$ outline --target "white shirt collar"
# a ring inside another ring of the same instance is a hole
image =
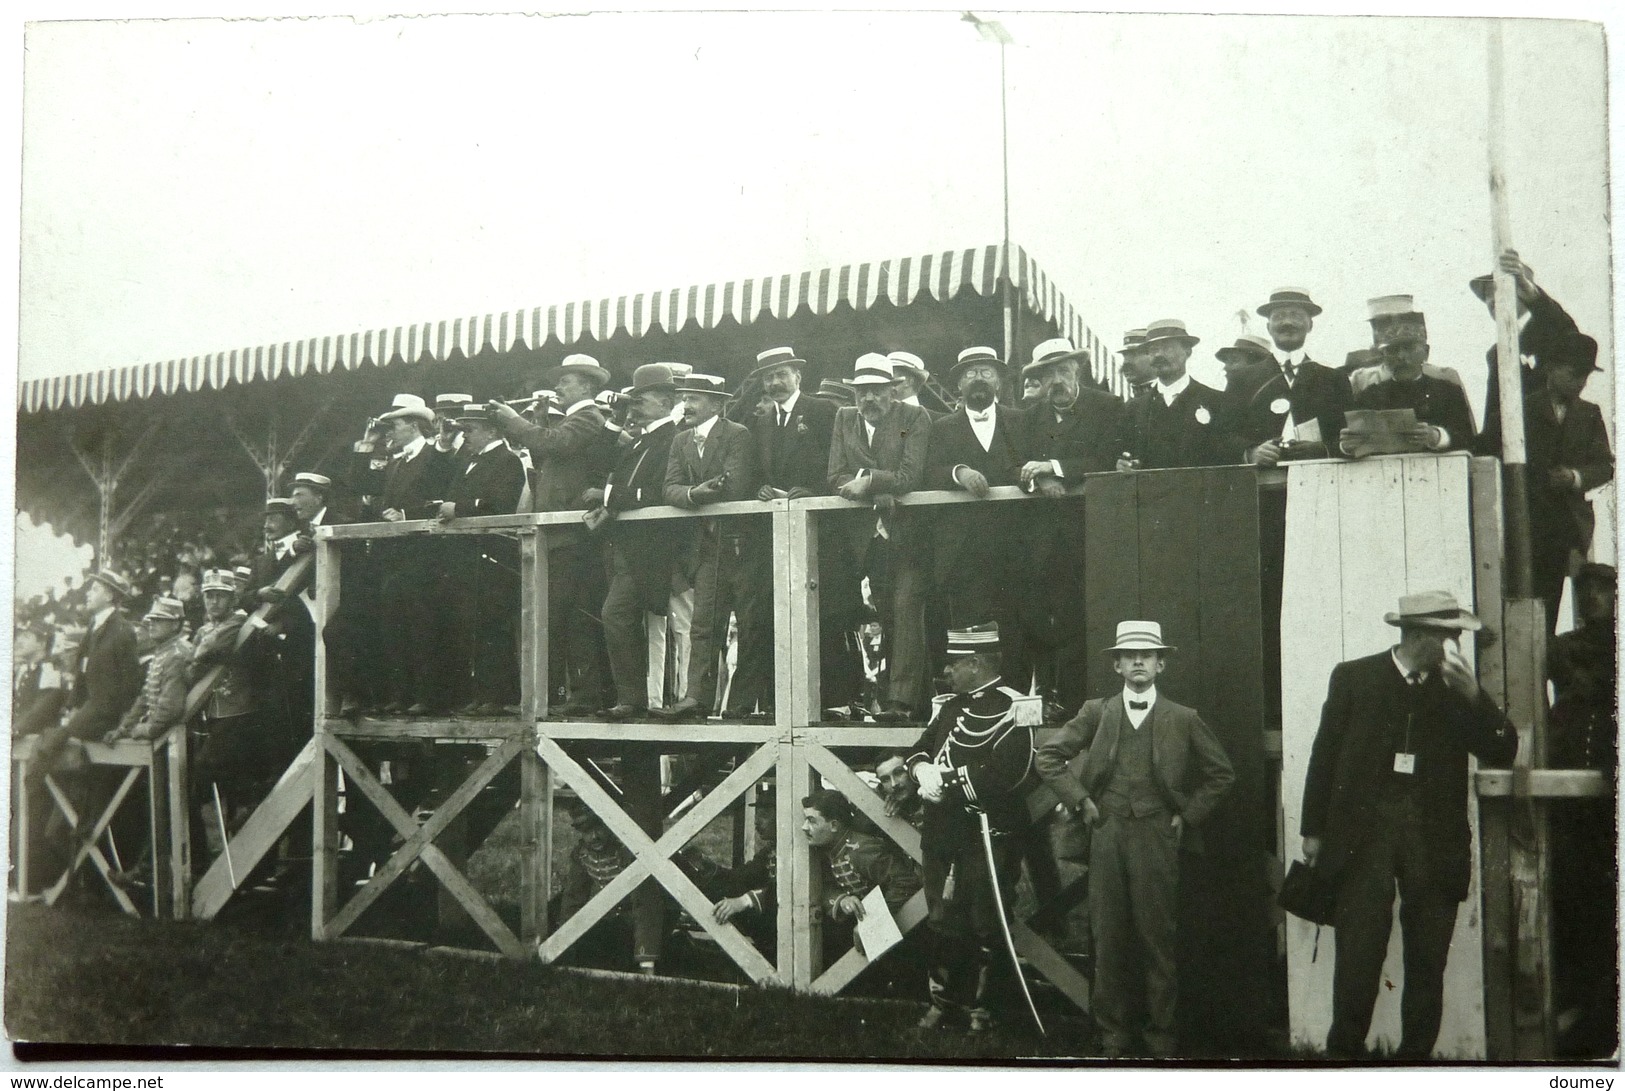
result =
[[[905,398],[900,399],[900,403],[919,407],[920,403],[917,395],[911,395]]]
[[[1302,346],[1290,352],[1284,352],[1278,348],[1274,349],[1275,357],[1279,365],[1284,366],[1289,363],[1294,367],[1301,367],[1306,358],[1306,350]]]
[[[720,417],[719,415],[713,415],[704,422],[698,425],[693,429],[697,437],[701,440],[707,439],[711,431]]]
[[[485,454],[497,448],[505,445],[503,440],[497,439],[488,444],[477,453],[479,456]]]
[[[591,398],[585,398],[577,401],[564,410],[564,414],[566,417],[570,416],[583,409],[596,404],[595,399]]]
[[[1157,690],[1154,683],[1147,690],[1137,695],[1125,685],[1122,692],[1126,707],[1128,701],[1146,702],[1148,706],[1155,703],[1157,696]]]
[[[1406,667],[1399,658],[1397,654],[1398,648],[1396,644],[1391,650],[1391,657],[1396,669],[1400,674],[1402,678],[1408,679],[1411,669]],[[1426,671],[1417,671],[1418,677],[1418,682],[1422,682],[1426,680],[1430,672]]]
[[[1172,384],[1162,384],[1161,379],[1157,380],[1156,389],[1158,393],[1163,399],[1166,405],[1172,406],[1173,401],[1190,386],[1191,378],[1187,372]]]
[[[397,456],[403,460],[409,460],[415,457],[420,452],[427,442],[425,437],[419,435],[417,438],[397,452]]]
[[[107,606],[93,615],[91,620],[90,631],[94,631],[100,628],[116,610],[116,606]]]
[[[962,408],[973,425],[979,422],[990,424],[996,422],[998,407],[998,402],[994,401],[985,410],[977,411],[966,405]]]
[[[325,505],[318,512],[313,515],[309,521],[309,526],[314,527],[323,525],[328,509]]]
[[[776,408],[775,415],[776,419],[780,413],[787,414],[793,411],[799,400],[801,391],[796,389],[783,403],[776,403]]]

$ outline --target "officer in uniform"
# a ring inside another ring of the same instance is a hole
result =
[[[934,698],[932,716],[920,741],[905,761],[926,805],[922,839],[923,875],[934,948],[928,980],[931,1006],[919,1022],[920,1029],[934,1029],[951,1017],[968,1016],[970,1033],[983,1033],[993,1026],[989,995],[989,975],[1008,962],[992,882],[996,880],[1005,906],[1009,907],[1020,864],[1019,834],[1028,821],[1022,792],[1030,778],[1034,748],[1033,719],[1015,700],[1023,695],[1001,683],[998,626],[989,623],[948,632],[948,671],[954,692]],[[979,812],[985,813],[990,829],[996,876],[989,874]]]
[[[192,810],[194,829],[216,853],[222,824],[231,824],[233,807],[240,811],[252,805],[260,795],[257,782],[280,771],[283,754],[275,751],[265,723],[259,718],[253,675],[236,641],[248,616],[245,610],[232,606],[237,584],[228,570],[209,570],[204,572],[202,590],[206,619],[195,634],[188,684],[194,684],[216,667],[221,669],[208,695],[194,737],[196,747],[192,783]],[[211,821],[210,817],[216,788],[227,813]]]

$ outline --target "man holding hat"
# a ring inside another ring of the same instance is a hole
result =
[[[1474,435],[1471,411],[1464,392],[1459,386],[1424,373],[1429,347],[1425,338],[1415,326],[1399,325],[1389,329],[1381,348],[1384,357],[1381,380],[1365,386],[1355,400],[1355,408],[1365,410],[1412,410],[1417,423],[1413,429],[1392,438],[1399,442],[1381,448],[1389,453],[1464,450],[1470,448]],[[1344,454],[1359,456],[1362,438],[1354,428],[1345,428],[1339,443]]]
[[[931,421],[925,408],[896,404],[894,365],[880,354],[867,353],[857,358],[849,385],[855,393],[856,406],[842,408],[836,413],[828,469],[829,487],[844,499],[865,504],[871,510],[831,518],[845,532],[824,539],[832,547],[820,555],[822,657],[825,706],[859,702],[856,652],[844,639],[861,621],[860,583],[867,576],[884,632],[889,677],[882,712],[890,719],[906,720],[927,702],[927,661],[924,623],[927,529],[895,504],[895,498],[922,486],[929,452]]]
[[[1314,303],[1305,289],[1288,287],[1277,289],[1256,312],[1266,318],[1277,372],[1249,402],[1238,426],[1244,443],[1243,460],[1256,465],[1275,465],[1288,451],[1321,456],[1336,443],[1345,423],[1343,415],[1353,399],[1347,379],[1338,371],[1310,359],[1303,346],[1321,308]]]
[[[1025,602],[1033,574],[1028,571],[1021,540],[1032,532],[1028,514],[1009,506],[960,505],[931,513],[935,528],[933,586],[947,605],[949,623],[962,623],[971,618],[995,618],[1005,635],[1004,666],[1013,679],[1028,678],[1026,650],[1019,639],[1021,606]],[[978,499],[987,499],[991,487],[1023,485],[1023,469],[1032,461],[1028,411],[1000,405],[997,399],[1005,383],[1005,364],[991,348],[978,346],[961,351],[950,373],[950,384],[960,394],[960,406],[954,413],[932,422],[926,488],[965,491]]]
[[[540,411],[532,424],[502,402],[489,403],[488,412],[497,429],[530,452],[532,505],[535,511],[565,511],[589,507],[587,491],[601,486],[617,459],[616,433],[607,427],[607,415],[596,399],[610,382],[610,373],[588,354],[572,353],[544,377],[564,403],[561,417]],[[595,625],[577,624],[583,613],[595,614],[607,591],[601,545],[585,532],[557,528],[547,535],[549,574],[549,671],[550,701],[562,705],[561,713],[581,716],[604,706],[607,697],[606,654],[602,631]]]
[[[1517,732],[1479,684],[1459,649],[1461,633],[1480,631],[1482,623],[1444,590],[1405,595],[1384,620],[1401,631],[1397,646],[1334,667],[1307,771],[1301,824],[1304,857],[1336,892],[1336,940],[1332,1023],[1326,1048],[1333,1057],[1356,1057],[1363,1052],[1389,943],[1396,882],[1399,890],[1404,972],[1399,1060],[1424,1060],[1431,1056],[1442,1018],[1444,974],[1459,905],[1469,892],[1471,852],[1468,813],[1469,753],[1487,765],[1510,765],[1518,749]]]
[[[1199,827],[1234,781],[1232,766],[1220,742],[1195,710],[1159,696],[1155,682],[1173,648],[1163,643],[1160,623],[1148,621],[1119,622],[1113,648],[1114,669],[1125,681],[1121,694],[1089,701],[1035,756],[1035,768],[1068,808],[1094,825],[1088,878],[1090,915],[1097,959],[1092,1005],[1107,1057],[1129,1055],[1140,1038],[1149,1056],[1174,1056],[1177,1000],[1176,934],[1180,850],[1199,850]],[[1075,775],[1069,765],[1084,750],[1088,752]]]
[[[665,713],[672,718],[706,717],[712,709],[717,690],[719,657],[725,654],[730,613],[739,614],[738,666],[729,691],[729,713],[750,714],[759,700],[770,706],[772,679],[767,653],[772,643],[771,599],[765,632],[756,611],[761,601],[752,592],[749,554],[760,529],[741,517],[705,519],[672,531],[682,538],[679,563],[695,593],[686,695]],[[689,509],[755,497],[757,487],[754,442],[749,429],[720,415],[730,395],[722,377],[696,372],[676,381],[684,408],[684,428],[673,440],[666,465],[664,496],[666,504]]]
[[[929,976],[930,1006],[918,1026],[932,1030],[950,1019],[968,1019],[971,1034],[986,1032],[992,1027],[990,976],[1007,974],[1011,968],[999,914],[1000,900],[1008,913],[1020,868],[1021,836],[1029,823],[1023,795],[1032,769],[1035,716],[1021,715],[1015,702],[1023,694],[1001,683],[1000,630],[994,622],[948,630],[948,675],[954,692],[934,698],[930,722],[905,762],[926,807],[921,842],[923,877],[933,949]],[[981,816],[985,815],[995,869],[990,873]]]
[[[661,362],[637,367],[627,396],[630,401],[629,422],[639,430],[635,439],[621,447],[618,460],[602,490],[590,489],[585,498],[596,506],[588,515],[594,526],[607,526],[609,586],[602,608],[602,619],[616,702],[602,713],[609,720],[625,720],[647,709],[647,635],[644,613],[667,613],[675,555],[669,526],[660,522],[613,523],[620,512],[664,504],[667,460],[678,429],[681,407],[671,368]]]
[[[1182,321],[1167,319],[1150,324],[1141,346],[1157,376],[1151,395],[1135,399],[1130,405],[1127,437],[1117,469],[1154,469],[1222,465],[1233,462],[1232,401],[1228,396],[1189,377],[1187,367],[1191,352],[1200,339],[1188,333]]]

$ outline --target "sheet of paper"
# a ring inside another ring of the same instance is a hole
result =
[[[855,931],[867,960],[873,962],[902,939],[902,935],[880,889],[877,885],[862,899],[863,917],[856,923]]]

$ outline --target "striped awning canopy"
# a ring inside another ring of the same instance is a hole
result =
[[[996,294],[1005,261],[1004,245],[993,245],[792,273],[446,319],[221,351],[212,354],[19,382],[19,409],[29,413],[192,391],[222,389],[231,385],[376,365],[474,356],[488,347],[499,352],[573,344],[589,338],[602,343],[620,330],[639,338],[656,328],[675,334],[692,323],[711,330],[727,317],[744,326],[764,317],[788,318],[806,309],[821,317],[843,303],[861,313],[883,298],[901,308],[926,295],[937,301],[948,301],[968,286],[985,297]],[[1086,327],[1070,303],[1022,248],[1014,245],[1014,278],[1026,309],[1049,320],[1099,364],[1107,362],[1110,352]]]

